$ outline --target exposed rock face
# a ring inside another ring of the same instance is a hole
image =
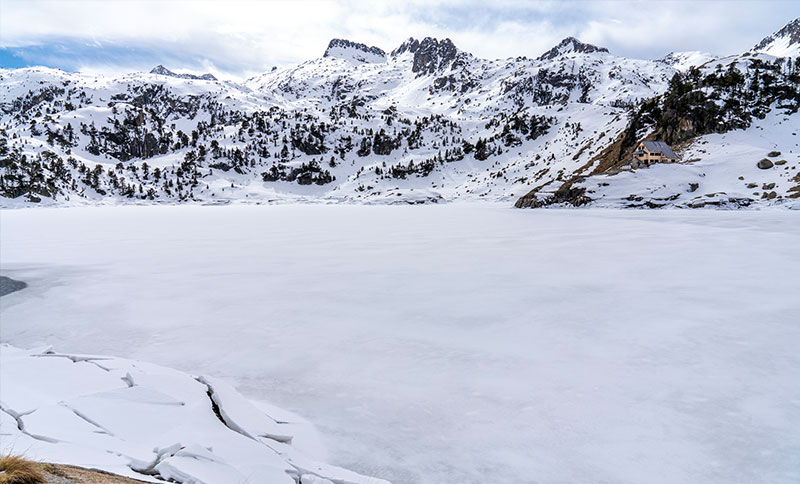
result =
[[[425,38],[420,44],[419,48],[415,53],[413,72],[423,72],[432,73],[440,69],[444,69],[457,58],[458,50],[450,39],[445,39],[440,42],[432,38]]]
[[[762,52],[781,57],[797,55],[795,54],[800,51],[800,18],[796,18],[787,24],[781,29],[773,34],[763,39],[754,46],[752,50]]]
[[[562,55],[575,52],[580,53],[605,52],[609,52],[607,48],[595,46],[590,44],[584,43],[573,37],[567,37],[554,47],[538,58],[538,60],[551,60]]]
[[[411,37],[400,45],[399,47],[395,49],[391,52],[391,56],[395,56],[400,55],[406,52],[414,53],[419,48],[420,42],[412,37]]]
[[[420,42],[416,39],[410,38],[399,47],[392,52],[393,56],[399,55],[408,52],[414,53],[412,72],[419,74],[432,74],[438,71],[443,70],[450,66],[456,60],[459,55],[459,51],[449,38],[441,41],[431,37],[427,37]]]
[[[385,61],[386,55],[382,49],[374,46],[368,46],[362,43],[357,43],[343,39],[331,39],[323,57],[330,57],[350,59],[362,62],[381,62]]]
[[[151,70],[150,74],[162,75],[184,79],[204,80],[213,81],[218,80],[212,74],[208,73],[200,75],[188,74],[179,74],[172,71],[166,68],[162,65],[158,65]]]

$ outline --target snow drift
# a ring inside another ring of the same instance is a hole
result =
[[[228,384],[215,378],[191,376],[182,372],[143,362],[110,357],[56,353],[48,349],[28,350],[4,345],[0,347],[0,453],[21,452],[33,459],[95,468],[134,478],[156,482],[167,480],[187,484],[226,484],[250,482],[277,484],[381,484],[387,481],[367,477],[316,461],[303,450],[317,446],[313,427],[297,415],[269,406],[259,406],[247,400]]]

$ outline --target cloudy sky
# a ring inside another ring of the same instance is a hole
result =
[[[462,49],[484,58],[537,56],[568,35],[609,49],[615,54],[639,58],[658,58],[671,51],[701,50],[719,54],[741,53],[800,14],[800,2],[795,0],[727,1],[475,1],[230,1],[64,0],[54,1],[0,0],[0,67],[43,65],[74,71],[117,73],[147,70],[159,63],[175,70],[211,72],[224,78],[240,79],[278,65],[292,64],[321,56],[330,38],[344,38],[391,50],[408,37],[449,37]]]

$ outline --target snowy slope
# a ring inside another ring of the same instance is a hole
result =
[[[797,18],[775,33],[765,38],[753,47],[753,52],[760,52],[777,57],[790,57],[794,58],[800,56],[800,18]]]
[[[696,51],[687,51],[683,52],[673,52],[658,60],[671,66],[681,72],[687,71],[692,67],[699,67],[711,61],[718,59],[719,57],[706,52]]]
[[[0,453],[23,452],[28,458],[100,469],[138,479],[156,482],[170,481],[201,484],[226,484],[250,482],[297,484],[386,484],[386,481],[365,477],[340,468],[320,463],[307,456],[305,449],[315,450],[319,444],[313,428],[300,417],[278,408],[248,401],[223,381],[208,377],[194,377],[178,371],[142,362],[102,356],[63,354],[46,349],[24,350],[4,344],[0,348]]]

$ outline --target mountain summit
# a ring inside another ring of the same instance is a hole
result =
[[[202,80],[217,81],[216,77],[209,73],[204,74],[200,75],[188,74],[179,74],[172,71],[166,68],[162,65],[158,65],[151,70],[150,74],[162,75],[184,79]]]
[[[392,56],[397,56],[407,52],[413,53],[414,57],[412,71],[419,75],[424,74],[430,74],[449,67],[455,60],[461,56],[469,55],[458,50],[449,37],[440,41],[438,39],[427,37],[420,41],[412,37],[407,40],[391,53]]]
[[[568,37],[564,39],[557,45],[539,57],[538,60],[551,60],[555,58],[566,54],[575,52],[580,53],[605,52],[605,53],[609,52],[607,48],[595,46],[595,45],[584,43],[573,37]]]
[[[763,39],[752,48],[755,52],[761,52],[778,57],[795,57],[800,55],[800,18],[796,18],[784,26],[782,29]]]
[[[386,58],[385,52],[380,48],[359,43],[352,42],[344,39],[331,39],[323,57],[330,57],[366,63],[374,63],[385,62]]]

